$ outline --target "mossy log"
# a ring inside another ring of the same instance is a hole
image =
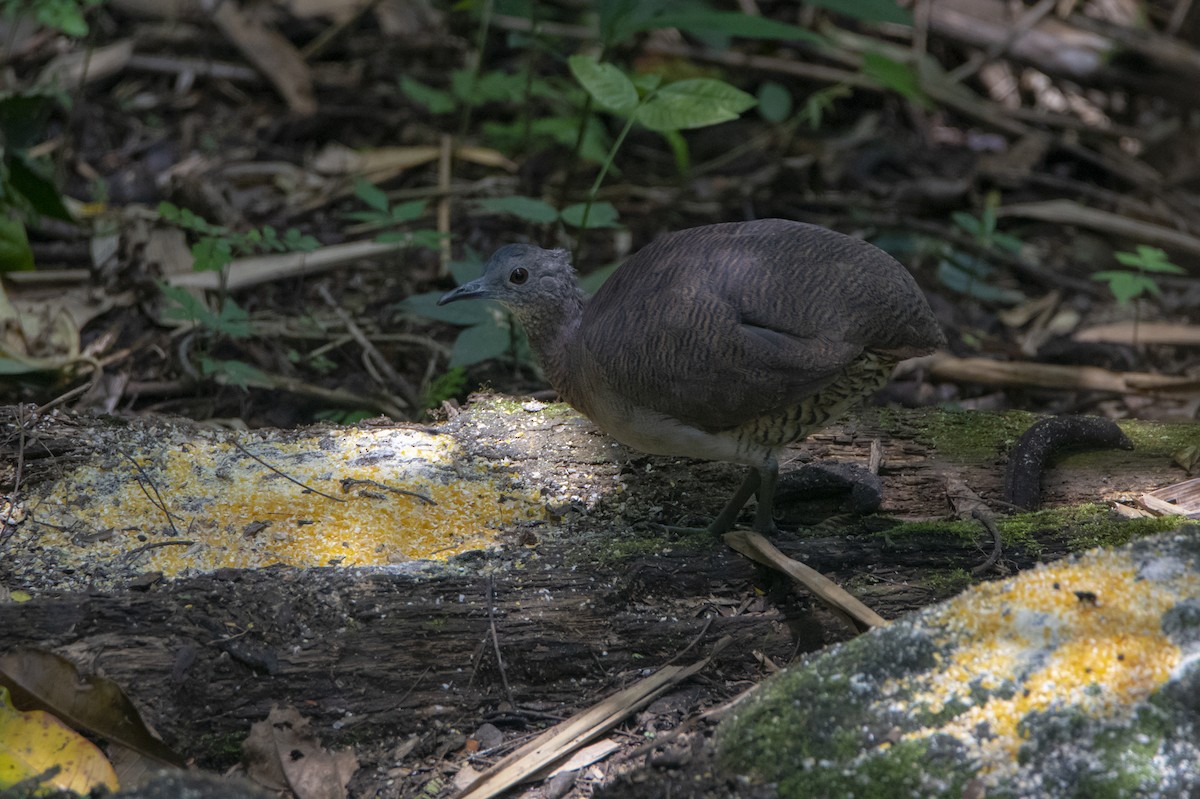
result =
[[[644,456],[622,449],[568,409],[488,397],[449,421],[430,427],[393,425],[238,433],[169,420],[54,415],[31,419],[28,409],[0,409],[0,479],[11,493],[18,478],[18,510],[0,536],[0,585],[20,601],[0,602],[0,649],[31,645],[55,650],[121,683],[171,745],[211,767],[227,766],[251,723],[265,718],[272,704],[294,704],[312,718],[330,744],[357,744],[364,762],[388,767],[391,749],[412,735],[421,740],[410,756],[443,753],[483,719],[516,728],[573,711],[697,643],[733,637],[712,666],[728,691],[757,679],[765,669],[852,633],[790,586],[706,536],[663,533],[653,522],[702,521],[717,511],[739,478],[734,467]],[[992,537],[977,521],[950,518],[946,480],[959,480],[988,502],[1001,496],[1006,453],[1034,415],[873,409],[796,447],[791,462],[830,458],[866,463],[873,441],[881,446],[884,507],[874,516],[828,515],[828,506],[786,508],[778,548],[839,581],[886,617],[895,617],[959,591],[992,548]],[[1119,521],[1104,505],[1184,478],[1171,455],[1200,441],[1200,427],[1122,422],[1136,449],[1087,453],[1065,459],[1044,479],[1046,510],[1009,516],[995,505],[1004,552],[984,577],[1004,574],[1071,551],[1174,527],[1172,520]],[[409,545],[383,533],[412,531],[427,520],[457,555],[444,562],[396,553]],[[242,569],[223,567],[213,553],[244,557]],[[217,570],[187,574],[190,557]],[[97,521],[119,498],[118,521]],[[375,514],[359,518],[342,506],[357,503]],[[464,529],[475,517],[502,530]],[[261,493],[241,491],[240,481],[256,481]],[[806,527],[787,521],[794,516],[819,519]]]

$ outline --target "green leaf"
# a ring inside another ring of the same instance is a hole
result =
[[[637,90],[632,81],[618,68],[611,64],[602,64],[591,56],[576,54],[568,59],[569,68],[577,80],[601,108],[617,113],[626,114],[631,113],[638,103]]]
[[[375,242],[401,244],[407,247],[434,250],[440,249],[443,237],[438,231],[430,229],[420,229],[418,230],[407,230],[387,231],[375,237]]]
[[[703,127],[734,119],[757,102],[754,97],[726,83],[714,79],[700,78],[679,81],[665,86],[652,95],[635,113],[635,118],[646,127],[659,132]]]
[[[283,239],[284,246],[290,251],[297,252],[310,252],[314,251],[320,247],[319,241],[313,236],[308,234],[304,234],[296,228],[288,228],[285,232]]]
[[[17,359],[5,357],[0,357],[0,375],[18,375],[36,373],[48,370],[46,366]]]
[[[600,40],[605,49],[625,42],[640,30],[644,19],[659,11],[665,4],[660,0],[599,0],[598,5]]]
[[[485,259],[482,254],[470,246],[466,245],[463,258],[451,261],[449,265],[450,272],[455,281],[456,285],[462,285],[480,276],[483,270]]]
[[[474,205],[482,210],[501,213],[506,213],[528,221],[540,224],[547,224],[557,221],[559,215],[556,209],[549,204],[539,199],[522,196],[511,196],[506,197],[482,199],[474,201]]]
[[[405,76],[400,78],[400,88],[407,97],[425,108],[432,114],[443,114],[453,112],[456,106],[455,99],[450,93],[434,88],[406,76]]]
[[[52,180],[42,174],[41,170],[21,152],[13,152],[9,161],[9,182],[13,189],[26,198],[37,213],[68,222],[75,221],[66,207]]]
[[[220,271],[233,262],[232,242],[228,238],[222,237],[205,236],[198,240],[190,249],[193,259],[193,271]]]
[[[170,304],[163,309],[162,313],[163,319],[170,319],[193,322],[202,326],[211,327],[215,322],[217,317],[202,300],[194,295],[186,288],[173,286],[162,281],[158,281],[158,287]]]
[[[699,34],[714,33],[735,37],[777,40],[799,40],[816,43],[825,42],[824,38],[802,27],[776,21],[767,17],[736,12],[708,11],[694,11],[659,15],[642,22],[638,29],[643,30],[672,27]]]
[[[508,351],[510,344],[510,330],[497,324],[479,324],[463,330],[454,342],[449,363],[451,367],[459,366],[463,367],[501,356]]]
[[[921,89],[917,75],[909,65],[875,52],[864,52],[863,57],[863,72],[885,87],[924,107],[928,107],[932,105],[928,98]]]
[[[608,228],[620,228],[619,213],[611,203],[599,202],[592,205],[587,219],[587,229]],[[581,227],[586,203],[577,203],[564,208],[561,214],[561,218],[564,223],[574,227]]]
[[[850,88],[843,84],[837,84],[818,91],[808,96],[800,113],[800,117],[811,129],[816,130],[820,128],[826,111],[831,110],[836,100],[850,96],[852,92]]]
[[[95,4],[95,0],[90,0],[81,4],[75,0],[41,0],[31,4],[35,10],[36,19],[42,24],[56,29],[69,36],[80,38],[87,35],[89,29],[82,9]]]
[[[1092,279],[1101,282],[1106,282],[1115,299],[1122,305],[1127,305],[1130,301],[1147,293],[1160,294],[1161,290],[1154,279],[1146,275],[1134,272],[1115,270],[1097,272],[1090,275]]]
[[[1166,254],[1162,249],[1146,245],[1137,245],[1135,253],[1123,252],[1115,252],[1115,257],[1119,263],[1128,266],[1133,266],[1148,272],[1176,274],[1187,274],[1186,270],[1171,262]]]
[[[402,203],[395,206],[391,209],[390,219],[392,223],[399,224],[408,222],[419,218],[424,214],[428,204],[427,200],[415,200]]]
[[[899,6],[892,0],[807,0],[808,4],[828,10],[870,23],[893,23],[912,26],[913,22],[911,12]]]
[[[584,276],[579,279],[579,284],[582,290],[588,295],[593,295],[614,272],[621,266],[622,262],[618,261],[593,271]]]
[[[261,387],[272,387],[272,381],[268,375],[256,367],[238,360],[230,360],[214,359],[207,356],[202,356],[198,359],[203,375],[222,378],[224,382],[231,383],[244,390],[251,384]]]
[[[758,109],[762,117],[768,121],[777,123],[781,122],[791,116],[793,109],[793,100],[791,92],[781,84],[775,81],[766,81],[761,84],[757,93]]]
[[[24,223],[13,215],[6,215],[0,218],[0,274],[18,271],[28,271],[34,269],[34,259],[28,240]]]
[[[437,301],[444,293],[435,291],[411,296],[399,302],[397,306],[405,312],[441,322],[463,326],[468,326],[494,322],[498,306],[490,301],[476,300],[457,302],[442,306],[437,306]]]
[[[388,212],[389,202],[386,193],[373,184],[360,177],[355,180],[354,189],[355,196],[370,208],[378,212]]]
[[[973,237],[977,237],[980,235],[982,228],[980,220],[971,214],[963,211],[956,211],[951,213],[951,218],[953,222]]]
[[[424,407],[430,408],[439,406],[442,402],[460,393],[466,385],[466,373],[462,367],[455,367],[450,369],[444,374],[433,379],[430,383],[423,398]]]
[[[239,305],[230,297],[225,297],[220,312],[212,329],[216,332],[224,334],[232,338],[245,338],[250,336],[253,332],[250,324],[248,312]]]
[[[949,260],[942,260],[937,267],[936,276],[942,284],[955,291],[980,300],[1005,305],[1016,305],[1026,300],[1025,295],[1017,290],[994,286],[983,281],[976,270],[970,270]]]
[[[629,77],[640,95],[644,96],[659,88],[662,84],[663,80],[663,76],[658,73],[637,73]]]
[[[521,101],[525,92],[526,83],[525,76],[520,73],[509,73],[493,70],[482,73],[474,84],[473,104],[478,104],[486,102],[494,102],[513,103]]]

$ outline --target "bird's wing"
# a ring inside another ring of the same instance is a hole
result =
[[[727,429],[762,414],[792,406],[829,382],[867,349],[896,352],[929,351],[941,336],[917,287],[902,265],[868,244],[816,227],[778,219],[698,228],[661,237],[625,262],[586,305],[579,335],[596,379],[605,381],[606,388],[637,403],[708,430]]]
[[[745,320],[722,298],[692,298],[690,304],[660,307],[640,318],[652,324],[627,324],[619,337],[589,335],[584,337],[595,374],[611,388],[638,404],[709,431],[729,429],[757,416],[794,405],[832,380],[864,351],[862,345],[814,334],[806,335],[767,326],[761,321]],[[588,325],[589,332],[615,328],[602,323]]]

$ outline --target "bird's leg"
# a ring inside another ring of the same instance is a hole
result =
[[[770,454],[762,466],[755,471],[759,474],[757,493],[757,501],[753,529],[757,532],[764,535],[771,535],[778,532],[773,515],[773,503],[779,472],[778,460]]]
[[[742,508],[748,500],[760,487],[761,474],[759,468],[751,467],[747,473],[742,483],[721,512],[708,526],[708,532],[715,536],[720,536],[732,529]],[[757,516],[755,526],[757,530]],[[772,489],[775,484],[772,480]]]

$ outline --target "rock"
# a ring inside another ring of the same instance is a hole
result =
[[[1063,797],[1128,796],[1164,798],[1200,795],[1200,540],[1200,527],[1193,526],[1111,550],[1097,550],[1026,572],[1013,579],[977,586],[956,598],[824,652],[768,680],[717,732],[717,760],[726,782],[734,776],[773,786],[780,797]]]

